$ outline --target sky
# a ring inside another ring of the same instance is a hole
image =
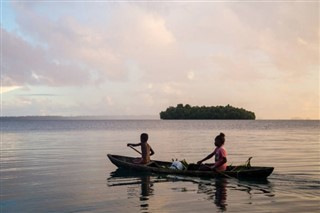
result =
[[[319,67],[320,62],[319,47],[320,32],[319,21],[319,1],[169,1],[70,1],[59,0],[9,1],[1,0],[1,116],[57,115],[62,116],[142,116],[149,115],[159,118],[159,113],[167,108],[181,103],[193,106],[222,106],[229,105],[253,111],[258,119],[320,119],[319,110],[320,106]]]

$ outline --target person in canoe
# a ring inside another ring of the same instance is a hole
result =
[[[225,141],[225,137],[224,133],[221,133],[215,137],[215,145],[216,147],[213,152],[203,159],[197,162],[198,165],[200,165],[199,170],[210,170],[225,171],[227,167],[227,153],[223,145],[224,145]],[[214,155],[215,157],[215,163],[213,164],[201,164],[205,161],[212,158]]]
[[[142,133],[140,137],[140,143],[135,144],[131,143],[128,143],[127,146],[131,146],[133,147],[137,146],[141,146],[141,153],[142,157],[140,158],[134,159],[134,161],[132,162],[139,164],[148,164],[150,161],[150,156],[151,156],[155,153],[154,151],[148,143],[148,134],[146,133]]]

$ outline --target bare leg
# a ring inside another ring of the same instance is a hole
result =
[[[143,159],[139,157],[134,159],[133,160],[132,162],[136,164],[140,164],[142,160]]]

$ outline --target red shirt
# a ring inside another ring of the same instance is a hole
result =
[[[215,163],[216,163],[223,160],[223,158],[226,158],[227,157],[227,153],[223,146],[219,147],[218,146],[215,150]],[[216,169],[221,171],[225,171],[227,167],[227,163],[225,163],[217,168]]]

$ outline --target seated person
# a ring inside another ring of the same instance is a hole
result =
[[[203,159],[197,162],[198,165],[200,165],[199,170],[210,170],[225,171],[227,167],[227,153],[223,146],[225,141],[225,135],[222,133],[220,133],[215,139],[215,145],[216,147],[214,151],[206,157]],[[214,155],[215,157],[215,163],[213,164],[201,164],[205,161],[213,157]]]
[[[142,133],[140,137],[140,141],[142,142],[136,144],[128,143],[127,146],[141,146],[141,153],[142,157],[140,158],[135,159],[133,162],[137,164],[148,164],[150,161],[150,156],[151,156],[155,153],[154,151],[148,143],[148,134],[144,133]]]

